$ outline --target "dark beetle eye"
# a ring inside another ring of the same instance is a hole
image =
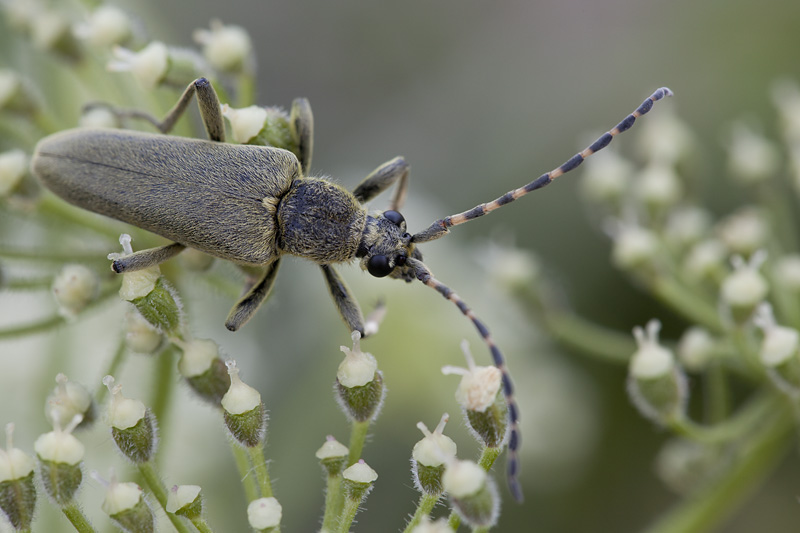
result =
[[[388,210],[383,213],[383,215],[385,218],[397,226],[399,226],[403,223],[405,219],[404,219],[403,215],[396,211],[392,210]]]
[[[393,268],[390,264],[386,256],[382,255],[375,255],[368,260],[367,269],[370,274],[376,277],[384,277],[388,275],[392,272]]]

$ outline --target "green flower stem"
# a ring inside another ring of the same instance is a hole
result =
[[[361,422],[357,421],[353,421],[352,426],[348,460],[348,466],[355,464],[361,456],[365,442],[370,422],[366,421]]]
[[[6,280],[0,280],[0,289],[21,291],[30,290],[38,290],[49,289],[54,281],[51,275],[47,277],[31,278],[21,278]]]
[[[342,475],[340,474],[327,476],[327,480],[325,496],[325,508],[321,530],[325,532],[331,532],[335,530],[336,526],[336,519],[341,515],[344,500],[341,489],[342,481]]]
[[[706,418],[709,423],[715,423],[720,422],[726,419],[730,408],[730,394],[726,368],[721,363],[714,361],[707,370],[704,384],[706,403]]]
[[[706,444],[716,444],[741,439],[753,432],[763,419],[780,408],[781,399],[774,393],[760,395],[738,411],[734,416],[727,420],[711,426],[704,426],[696,423],[686,418],[674,419],[669,422],[670,428],[676,433],[689,439]]]
[[[103,376],[109,375],[114,376],[118,375],[118,371],[127,358],[128,351],[125,341],[124,334],[120,339],[116,350]],[[109,391],[107,387],[103,385],[97,387],[95,394],[95,401],[99,406],[103,403]]]
[[[724,328],[717,311],[716,307],[698,296],[699,295],[678,283],[674,278],[667,276],[659,276],[649,282],[648,285],[654,296],[686,317],[690,321],[702,325],[711,332],[719,334],[724,332]]]
[[[247,451],[231,439],[230,444],[238,472],[243,485],[245,496],[247,501],[252,501],[259,498],[258,489],[255,478],[251,474],[251,467]]]
[[[457,513],[453,507],[448,518],[448,524],[453,531],[457,531],[461,523],[461,517]]]
[[[473,533],[488,533],[490,529],[490,527],[489,526],[480,526],[472,528]]]
[[[647,532],[652,533],[701,533],[715,530],[738,506],[781,461],[787,451],[791,448],[795,431],[792,411],[786,403],[778,407],[757,431],[752,431],[738,448],[736,460],[731,462],[729,469],[691,497],[680,501],[676,506],[661,517]]]
[[[264,456],[264,451],[262,446],[247,448],[250,459],[253,465],[261,494],[261,497],[272,497],[273,494],[266,460]]]
[[[91,524],[76,503],[73,502],[61,508],[62,511],[67,518],[79,533],[96,533],[96,529]]]
[[[612,363],[627,364],[631,356],[636,350],[636,345],[631,335],[617,332],[594,324],[573,313],[567,312],[544,312],[544,322],[550,333],[562,344],[594,358]]]
[[[350,498],[345,498],[343,509],[338,522],[338,533],[348,533],[362,501]]]
[[[415,513],[402,533],[410,533],[421,521],[424,516],[429,516],[436,504],[439,500],[441,496],[424,493],[420,498],[418,505]]]
[[[173,525],[178,533],[191,533],[191,528],[178,516],[173,513],[167,512],[166,509],[168,494],[156,471],[154,464],[150,461],[138,465],[139,470],[147,485]]]
[[[167,421],[167,416],[170,403],[170,399],[174,390],[174,386],[177,382],[175,375],[175,347],[171,345],[156,356],[158,359],[155,370],[156,374],[152,391],[152,397],[150,401],[151,411],[159,425],[159,438],[166,441],[166,431],[170,426]]]
[[[242,72],[238,78],[238,83],[237,106],[241,108],[250,106],[255,103],[255,78],[253,74],[249,72]]]
[[[196,516],[190,520],[199,533],[213,533],[213,530],[209,527],[207,523],[202,516]]]

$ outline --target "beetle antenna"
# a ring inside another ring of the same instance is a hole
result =
[[[437,291],[445,298],[455,304],[464,315],[470,319],[489,349],[495,366],[501,372],[502,380],[502,388],[508,412],[509,433],[507,463],[507,480],[509,489],[515,500],[519,502],[523,500],[522,490],[519,481],[519,473],[520,469],[519,452],[521,442],[519,426],[519,412],[514,396],[514,390],[504,357],[495,344],[487,327],[475,315],[468,305],[451,289],[436,279],[426,265],[420,261],[409,257],[407,263],[413,270],[418,280]]]
[[[586,158],[604,148],[610,143],[615,136],[631,128],[637,118],[649,112],[656,102],[667,96],[672,96],[672,91],[665,86],[657,90],[636,109],[612,129],[602,135],[589,146],[569,159],[556,169],[542,175],[525,186],[510,191],[504,195],[490,202],[481,204],[467,211],[446,217],[435,222],[423,231],[413,235],[412,241],[418,243],[426,242],[440,238],[449,232],[449,228],[469,221],[484,215],[532,192],[547,185],[555,179],[579,166]]]

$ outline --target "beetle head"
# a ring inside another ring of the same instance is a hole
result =
[[[414,271],[405,263],[409,257],[422,261],[422,255],[412,242],[412,236],[407,232],[405,219],[399,212],[392,210],[368,215],[365,227],[356,257],[360,258],[361,268],[376,277],[390,277],[410,282],[415,278]]]

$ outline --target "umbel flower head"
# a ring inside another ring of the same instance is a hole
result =
[[[477,440],[488,447],[497,448],[503,445],[507,436],[508,422],[508,408],[501,391],[502,377],[500,370],[493,366],[477,366],[469,350],[467,341],[463,340],[461,347],[467,362],[467,368],[448,366],[441,368],[444,374],[455,374],[463,376],[456,392],[456,401],[462,406],[469,426]]]

